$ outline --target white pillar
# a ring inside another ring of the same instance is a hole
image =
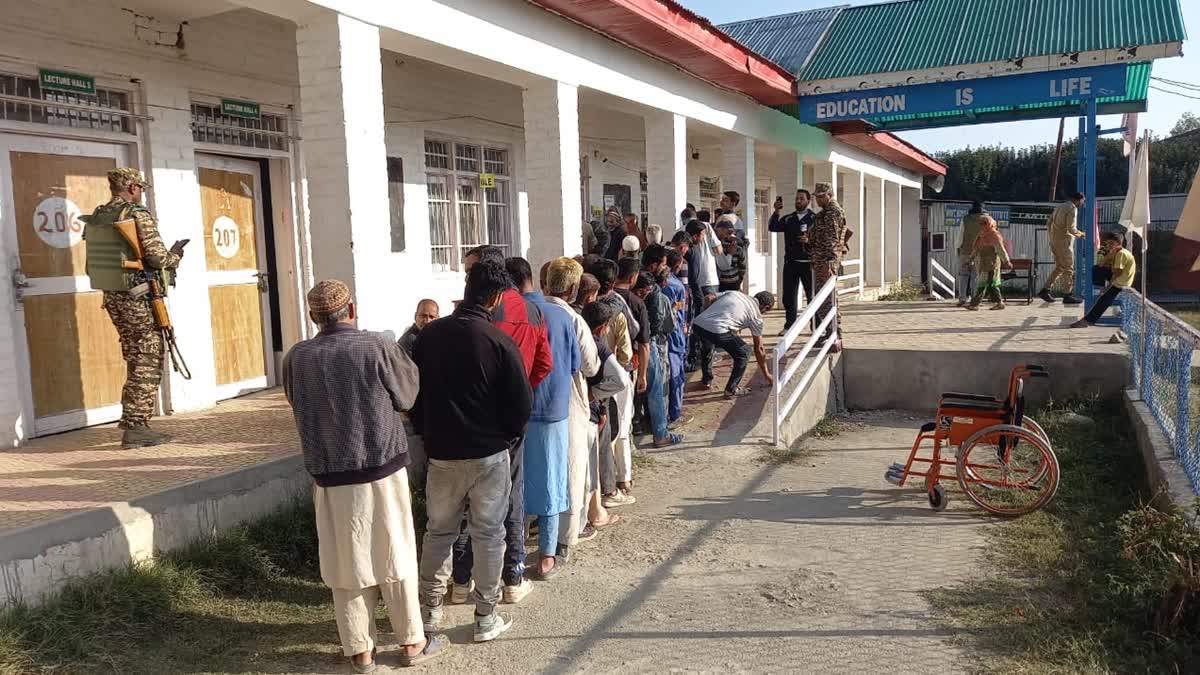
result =
[[[190,93],[187,87],[168,78],[153,78],[143,82],[147,102],[156,106],[154,116],[147,124],[149,168],[145,173],[154,187],[148,193],[166,246],[181,238],[193,241],[178,268],[177,286],[171,291],[168,301],[179,347],[186,359],[193,377],[187,381],[169,367],[165,389],[165,407],[174,413],[211,407],[216,401],[211,310],[204,243],[211,224],[203,222],[189,107]]]
[[[902,275],[901,249],[903,233],[900,208],[901,194],[901,185],[894,182],[884,182],[885,258],[884,282],[898,282]]]
[[[885,260],[884,251],[884,194],[883,179],[874,176],[863,175],[863,213],[864,261],[863,259],[864,285],[877,288],[883,284]]]
[[[648,189],[648,209],[649,223],[661,225],[665,241],[679,228],[679,215],[688,202],[688,184],[686,118],[681,115],[663,112],[654,112],[645,117],[646,158]]]
[[[738,135],[728,138],[723,142],[721,150],[721,192],[737,191],[742,199],[736,209],[745,226],[745,235],[750,243],[750,248],[747,252],[748,267],[747,272],[749,292],[753,293],[766,289],[763,259],[755,249],[757,230],[754,193],[756,183],[755,158],[755,143],[753,138]]]
[[[378,27],[340,14],[326,12],[315,16],[297,28],[297,45],[302,113],[301,134],[304,139],[311,228],[313,273],[315,280],[338,278],[350,285],[358,307],[360,328],[389,329],[403,322],[394,319],[409,308],[395,308],[389,282],[388,257],[391,248],[379,33]]]
[[[580,148],[577,87],[557,81],[544,81],[524,90],[523,96],[526,148],[526,182],[529,199],[529,220],[530,236],[529,261],[536,272],[544,262],[562,256],[576,256],[582,252]]]
[[[781,196],[784,202],[782,214],[790,213],[794,208],[795,192],[800,189],[813,189],[804,182],[812,178],[804,175],[803,155],[795,150],[781,149],[777,152],[776,187],[778,194],[769,196],[773,204],[775,196]],[[783,285],[784,243],[781,234],[772,234],[770,239],[772,248],[771,255],[774,266],[775,289],[782,289]]]
[[[922,239],[924,235],[920,219],[921,206],[920,201],[922,191],[918,188],[906,188],[902,188],[900,202],[902,242],[901,246],[902,270],[903,274],[912,276],[916,280],[921,280],[923,263],[922,257]]]

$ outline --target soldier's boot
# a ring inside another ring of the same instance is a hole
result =
[[[139,427],[125,430],[122,439],[122,449],[129,449],[156,446],[170,441],[171,437],[165,434],[153,431],[147,427]]]

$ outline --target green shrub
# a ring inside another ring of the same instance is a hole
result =
[[[919,282],[915,281],[909,276],[906,276],[886,294],[879,297],[878,300],[883,301],[892,301],[905,302],[918,301],[924,299],[925,294],[925,290]]]
[[[1122,555],[1126,562],[1122,575],[1116,579],[1119,587],[1150,619],[1153,631],[1160,636],[1173,637],[1200,634],[1200,530],[1197,526],[1200,504],[1190,516],[1179,513],[1167,513],[1145,505],[1123,515],[1117,525],[1122,544]]]

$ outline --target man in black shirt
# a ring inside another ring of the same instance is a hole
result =
[[[510,280],[501,262],[483,258],[468,271],[464,302],[449,317],[432,322],[422,330],[413,352],[421,383],[414,419],[422,432],[429,461],[427,484],[427,525],[420,567],[420,592],[426,632],[436,632],[443,615],[443,601],[451,573],[451,555],[465,508],[469,515],[474,562],[475,642],[492,641],[511,626],[511,619],[495,611],[501,597],[501,573],[505,549],[505,518],[508,512],[511,484],[509,451],[518,444],[531,414],[532,393],[520,352],[511,338],[493,325],[491,316]]]
[[[769,221],[768,230],[775,233],[783,233],[785,248],[782,301],[785,308],[785,331],[792,326],[798,316],[798,287],[803,285],[806,304],[811,301],[813,292],[812,285],[812,266],[808,243],[808,230],[814,219],[814,214],[809,208],[811,197],[809,190],[801,189],[796,191],[794,212],[782,217],[783,200],[781,196],[775,200],[773,213]]]

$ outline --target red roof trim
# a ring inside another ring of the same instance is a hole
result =
[[[667,61],[704,80],[751,97],[766,105],[795,104],[794,75],[743,46],[707,21],[671,0],[527,0],[604,34],[615,40]]]
[[[742,45],[709,22],[672,0],[526,0],[531,3],[600,33],[616,41],[672,64],[705,81],[750,97],[765,105],[787,105],[796,103],[793,74]],[[891,133],[883,132],[871,133],[865,123],[852,123],[830,128],[830,132],[841,140],[897,165],[922,174],[946,175],[946,166]]]

